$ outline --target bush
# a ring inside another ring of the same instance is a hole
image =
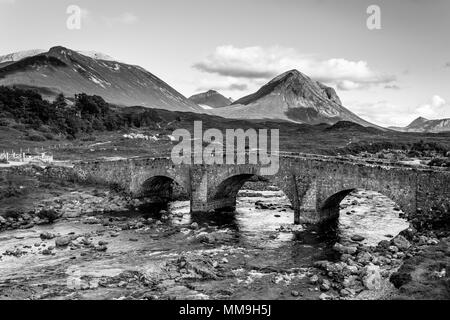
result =
[[[446,158],[433,158],[428,164],[429,166],[442,167],[450,167],[450,159]]]
[[[30,141],[40,142],[48,140],[44,136],[37,134],[31,134],[27,136],[26,139]]]
[[[55,138],[53,134],[49,133],[44,133],[44,135],[42,135],[46,138],[44,139],[50,140],[54,140]]]
[[[19,218],[22,214],[20,211],[14,210],[8,210],[8,212],[7,210],[3,216],[5,218],[10,218],[15,219]]]

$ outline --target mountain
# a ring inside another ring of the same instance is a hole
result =
[[[195,104],[157,77],[141,67],[127,64],[116,61],[111,61],[111,57],[95,52],[88,52],[84,54],[59,46],[51,48],[48,52],[31,52],[13,57],[4,56],[4,62],[0,67],[0,85],[37,89],[45,98],[52,98],[59,93],[63,93],[68,96],[83,92],[87,94],[102,96],[107,102],[123,106],[141,106],[178,111],[205,112],[202,108]]]
[[[334,89],[311,79],[297,70],[291,70],[276,77],[262,87],[256,92],[237,100],[230,106],[212,110],[214,114],[225,117],[236,118],[259,119],[277,119],[312,124],[324,123],[333,124],[339,121],[350,121],[365,126],[378,127],[362,119],[344,107],[341,102]]]
[[[228,99],[216,91],[214,90],[209,90],[209,91],[197,94],[190,97],[189,96],[189,100],[199,105],[204,106],[208,106],[214,108],[219,108],[227,106],[231,104],[233,102]]]
[[[450,131],[450,118],[444,119],[429,120],[423,117],[419,117],[412,122],[406,127],[389,127],[390,129],[403,132],[417,132],[436,133]]]
[[[0,56],[0,67],[24,59],[24,58],[32,56],[45,52],[45,50],[41,49],[31,49],[33,50],[28,50],[24,51],[16,52]]]

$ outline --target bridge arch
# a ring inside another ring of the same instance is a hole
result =
[[[388,190],[378,190],[370,188],[364,187],[359,188],[353,187],[355,188],[346,188],[324,197],[324,200],[317,203],[318,207],[317,209],[318,217],[320,222],[336,219],[339,217],[340,209],[340,205],[343,200],[349,195],[355,191],[360,190],[360,191],[373,192],[382,195],[386,197],[394,203],[401,210],[407,214],[409,214],[410,207],[410,203],[406,204],[406,201],[408,201],[408,194],[394,194]]]
[[[188,198],[189,192],[187,188],[186,181],[178,177],[165,172],[150,172],[152,173],[142,174],[135,179],[136,189],[134,192],[137,197],[148,199],[149,202],[158,203],[165,203],[182,198]]]
[[[215,209],[228,208],[236,208],[236,201],[239,190],[243,187],[246,182],[250,181],[255,178],[259,180],[275,186],[284,193],[289,200],[292,205],[294,204],[293,197],[293,192],[286,186],[290,186],[286,183],[282,183],[273,177],[262,176],[258,174],[252,173],[233,173],[223,178],[217,186],[213,189],[211,196],[211,202],[215,203]]]

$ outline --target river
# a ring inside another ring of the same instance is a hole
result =
[[[317,299],[320,293],[307,279],[313,274],[311,267],[315,261],[338,259],[331,247],[338,240],[350,241],[351,236],[361,235],[365,245],[375,245],[382,240],[388,240],[408,227],[408,223],[399,217],[401,213],[390,200],[376,193],[365,191],[356,191],[341,202],[341,213],[339,223],[318,229],[292,225],[294,214],[284,194],[279,191],[261,191],[241,190],[236,211],[212,214],[190,215],[188,202],[175,202],[170,205],[170,214],[164,215],[161,223],[158,216],[152,216],[145,212],[121,212],[113,214],[94,214],[71,219],[63,219],[51,225],[35,226],[29,229],[0,232],[0,295],[0,299],[182,299]],[[69,246],[55,247],[55,239],[41,239],[40,235],[45,232],[71,238]],[[261,209],[254,204],[258,201],[267,204],[270,209]]]

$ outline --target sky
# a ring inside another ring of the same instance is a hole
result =
[[[296,68],[312,78],[336,89],[345,107],[367,120],[382,126],[405,126],[420,115],[429,119],[450,118],[450,1],[444,0],[338,0],[130,0],[124,1],[90,0],[0,0],[0,55],[31,49],[46,49],[59,45],[75,50],[100,51],[126,63],[139,65],[156,75],[186,96],[213,88],[226,96],[236,99],[253,92],[278,74]],[[68,29],[67,22],[73,12],[66,13],[70,5],[81,9],[80,29]],[[380,11],[379,20],[373,20],[373,11],[367,11],[370,5],[377,5]],[[379,29],[368,29],[367,20],[379,22]]]

